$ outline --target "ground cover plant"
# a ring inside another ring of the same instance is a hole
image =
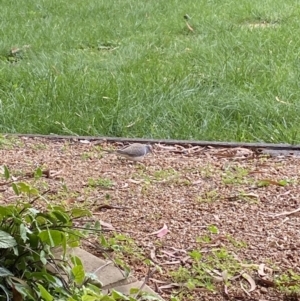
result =
[[[143,279],[166,300],[178,301],[197,300],[273,300],[298,300],[300,291],[299,233],[300,225],[299,157],[272,157],[243,148],[229,149],[154,145],[154,153],[146,157],[142,164],[125,163],[114,155],[107,155],[106,151],[122,146],[99,141],[55,140],[24,138],[13,139],[2,137],[0,151],[3,178],[6,173],[3,166],[7,166],[15,182],[25,177],[28,184],[41,191],[47,191],[47,199],[50,206],[65,206],[69,211],[76,208],[90,211],[89,221],[95,221],[111,230],[101,237],[101,246],[112,249],[108,255],[128,273],[128,267],[136,278]],[[15,199],[15,191],[2,187],[0,206],[9,206]],[[82,242],[82,246],[91,253],[102,258],[107,256],[91,239],[89,243]]]
[[[68,212],[64,206],[51,206],[38,190],[24,182],[18,182],[11,179],[10,172],[7,167],[3,166],[3,177],[6,181],[1,181],[2,192],[11,186],[15,194],[14,202],[10,204],[4,204],[0,205],[1,264],[0,299],[17,301],[42,299],[47,301],[58,300],[81,300],[83,296],[91,298],[98,293],[99,301],[101,296],[99,288],[89,284],[83,287],[84,283],[88,283],[81,260],[75,256],[68,260],[55,259],[54,251],[56,247],[61,247],[65,255],[68,247],[80,246],[80,239],[87,237],[88,227],[77,228],[74,224],[74,220],[85,217],[90,216],[89,210],[75,208]],[[43,175],[38,169],[34,176]],[[54,273],[49,271],[46,266],[51,267]],[[97,228],[89,227],[94,233]]]
[[[5,132],[73,134],[110,136],[215,140],[282,142],[299,143],[298,127],[300,114],[299,63],[299,42],[298,38],[300,10],[299,2],[290,0],[245,1],[208,1],[178,0],[158,1],[126,0],[108,1],[104,0],[72,1],[45,0],[38,2],[31,0],[20,0],[17,5],[9,0],[1,4],[0,19],[1,40],[0,45],[0,131]]]
[[[92,223],[85,220],[93,215],[89,210],[75,206],[70,207],[49,202],[45,196],[50,190],[41,192],[33,186],[25,182],[19,181],[22,176],[15,177],[11,175],[9,169],[4,164],[1,168],[1,193],[11,189],[15,195],[11,196],[10,201],[1,195],[0,216],[0,300],[25,301],[41,300],[48,301],[58,300],[63,301],[82,301],[86,300],[95,301],[137,300],[137,299],[112,290],[109,294],[101,291],[102,285],[95,274],[86,272],[80,257],[71,254],[70,249],[81,246],[83,240],[89,240],[91,233],[96,239],[104,235],[99,220]],[[32,173],[23,175],[23,178],[34,178],[32,182],[38,185],[44,173],[38,168]],[[107,242],[100,248],[104,249],[113,247]],[[136,297],[140,296],[140,290],[134,293]]]

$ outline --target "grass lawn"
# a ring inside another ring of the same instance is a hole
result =
[[[133,0],[76,0],[70,1],[48,0],[19,0],[18,2],[2,1],[0,13],[0,131],[14,133],[69,134],[209,140],[253,141],[299,143],[300,105],[300,41],[298,37],[300,26],[300,2],[289,0],[246,1],[188,0],[149,1]],[[191,17],[187,24],[184,18],[185,13]]]

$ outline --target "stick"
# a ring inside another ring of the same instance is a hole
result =
[[[281,216],[290,215],[296,213],[300,211],[300,207],[292,211],[286,212],[288,211],[272,215],[269,215],[269,217],[273,217],[273,218]]]
[[[134,297],[134,299],[137,299],[138,295],[139,295],[146,284],[152,276],[156,271],[156,266],[152,271],[149,266],[148,272],[141,286],[138,291]]]

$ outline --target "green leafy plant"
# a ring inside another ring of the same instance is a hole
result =
[[[241,269],[240,265],[228,251],[224,248],[220,248],[218,249],[214,249],[207,253],[201,253],[201,251],[193,250],[188,253],[192,261],[190,268],[180,267],[178,269],[170,274],[174,281],[181,283],[183,287],[190,291],[192,291],[200,287],[204,288],[211,291],[215,291],[215,284],[216,280],[219,282],[223,282],[230,286],[229,280],[232,276],[237,274]],[[215,227],[211,229],[215,232]]]
[[[236,184],[241,184],[246,183],[250,180],[246,178],[249,173],[249,170],[239,166],[229,166],[225,171],[225,172],[222,177],[222,180],[225,185]]]
[[[288,294],[300,294],[300,274],[295,272],[291,270],[289,270],[285,273],[280,275],[276,278],[275,277],[275,282],[278,289]]]
[[[0,205],[0,300],[27,301],[39,300],[50,301],[112,301],[121,300],[136,301],[138,297],[147,300],[160,300],[155,297],[138,289],[126,296],[119,292],[112,290],[109,295],[102,292],[102,285],[95,274],[97,270],[93,273],[86,273],[80,258],[71,254],[70,249],[81,245],[81,239],[87,239],[91,233],[98,236],[98,240],[102,248],[113,250],[119,254],[113,262],[125,268],[125,274],[129,275],[130,270],[123,259],[122,252],[129,253],[134,246],[134,242],[122,234],[116,234],[110,238],[106,239],[103,234],[100,221],[85,223],[85,219],[91,217],[91,211],[75,206],[71,208],[60,205],[53,205],[46,198],[44,193],[40,193],[38,189],[25,182],[14,182],[7,167],[2,166],[2,176],[5,180],[2,185],[12,185],[13,190],[17,197],[14,204]],[[32,175],[34,185],[39,184],[43,174],[42,169],[38,168]],[[143,255],[138,260],[144,260]]]
[[[84,217],[89,216],[90,212],[86,210],[75,208],[67,212],[64,207],[47,205],[38,209],[32,206],[39,197],[39,193],[36,189],[25,183],[14,183],[13,188],[16,194],[21,197],[25,195],[25,200],[21,198],[16,204],[5,206],[0,206],[0,262],[2,269],[2,277],[0,281],[0,286],[2,290],[6,295],[8,300],[12,288],[26,298],[26,300],[35,300],[42,298],[45,300],[56,300],[63,297],[73,297],[72,292],[76,286],[83,282],[85,276],[82,265],[78,263],[70,268],[67,258],[57,263],[54,255],[52,251],[54,247],[61,247],[65,255],[68,247],[80,246],[80,239],[86,236],[82,229],[77,229],[74,225],[74,220]],[[47,270],[46,265],[47,265],[55,270],[59,270],[61,274],[53,274]],[[30,203],[26,200],[34,196],[34,198]],[[67,275],[67,280],[61,276],[62,273]]]
[[[95,275],[86,273],[80,258],[69,254],[68,249],[79,246],[81,239],[86,239],[91,232],[96,233],[102,231],[98,221],[94,224],[89,223],[85,224],[83,219],[92,215],[89,210],[78,208],[67,209],[63,206],[51,205],[43,195],[35,188],[24,182],[15,183],[11,184],[17,198],[14,204],[0,205],[0,300],[26,301],[41,300],[50,301],[54,300],[77,301],[87,300],[91,301],[106,300],[136,300],[134,299],[113,291],[109,296],[102,293],[101,288],[101,283],[97,282]],[[9,185],[10,170],[4,165],[3,170],[3,176]],[[35,179],[39,179],[40,171],[36,170]],[[62,251],[57,254],[57,250]]]
[[[88,180],[88,186],[93,187],[98,187],[107,188],[107,189],[112,187],[114,184],[110,179],[106,178],[100,178],[96,179],[90,178]]]

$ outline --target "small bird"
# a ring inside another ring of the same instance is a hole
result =
[[[123,148],[112,152],[125,158],[132,161],[141,161],[147,154],[152,152],[152,146],[147,144],[133,143],[135,144],[132,144]]]

